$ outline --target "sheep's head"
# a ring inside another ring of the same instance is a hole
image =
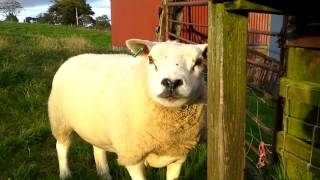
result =
[[[179,107],[195,101],[202,97],[205,90],[204,72],[206,68],[207,52],[207,44],[201,44],[195,45],[179,43],[175,41],[159,42],[154,42],[145,40],[131,39],[126,42],[127,46],[131,51],[135,52],[141,48],[144,50],[139,54],[139,58],[143,58],[147,69],[147,88],[149,93],[153,100],[162,105],[168,107]]]

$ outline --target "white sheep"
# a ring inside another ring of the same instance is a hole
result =
[[[137,57],[123,54],[109,55],[85,54],[72,57],[61,66],[54,77],[48,104],[49,117],[52,132],[57,141],[56,146],[59,164],[60,178],[71,176],[67,161],[67,155],[70,142],[70,135],[74,131],[83,139],[93,145],[94,156],[98,174],[106,178],[111,179],[105,151],[113,152],[117,154],[119,164],[126,167],[132,179],[137,180],[145,180],[144,169],[144,164],[153,167],[167,167],[167,180],[178,178],[182,164],[185,160],[188,152],[197,145],[202,124],[199,118],[206,98],[206,89],[204,75],[206,63],[206,44],[193,45],[180,43],[174,41],[160,42],[153,42],[145,40],[131,39],[126,42],[128,48],[134,52],[141,51]]]

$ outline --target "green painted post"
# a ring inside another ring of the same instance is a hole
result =
[[[223,3],[214,3],[209,0],[209,37],[208,80],[208,112],[207,116],[208,120],[208,180],[240,180],[244,179],[244,175],[245,155],[244,151],[245,145],[245,110],[246,88],[246,63],[247,41],[247,15],[241,15],[226,11]]]

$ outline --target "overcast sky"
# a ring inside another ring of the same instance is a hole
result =
[[[21,11],[17,16],[20,22],[23,22],[24,18],[29,16],[31,17],[35,17],[40,13],[46,12],[51,4],[52,4],[51,1],[53,0],[16,0],[20,2],[23,7]],[[87,0],[87,3],[89,3],[95,13],[94,16],[95,17],[103,15],[108,15],[109,18],[111,18],[111,13],[110,0]],[[0,19],[4,19],[4,17],[0,15]]]

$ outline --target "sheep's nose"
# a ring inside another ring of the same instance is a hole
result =
[[[173,90],[182,85],[183,83],[184,82],[180,79],[174,80],[173,81],[167,78],[166,78],[162,80],[161,83],[163,86],[169,89]]]

